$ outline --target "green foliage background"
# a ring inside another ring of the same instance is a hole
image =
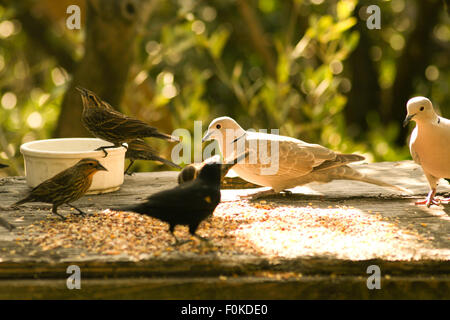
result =
[[[280,128],[280,133],[323,145],[342,152],[353,152],[365,155],[369,161],[388,161],[410,159],[406,140],[398,143],[402,125],[388,117],[393,91],[399,61],[414,29],[419,1],[371,1],[381,7],[382,25],[381,30],[367,30],[364,11],[369,2],[352,0],[331,1],[313,0],[296,0],[288,1],[266,0],[243,1],[235,0],[205,1],[199,0],[159,1],[137,42],[138,55],[131,69],[121,110],[150,122],[163,121],[173,128],[186,128],[192,131],[195,120],[202,120],[205,128],[214,117],[225,115],[233,117],[245,128]],[[0,160],[11,165],[7,174],[23,174],[23,165],[19,147],[23,142],[52,137],[63,95],[72,76],[60,66],[52,54],[36,46],[36,40],[24,31],[17,17],[17,8],[0,2]],[[443,115],[449,116],[449,54],[450,26],[448,13],[443,9],[433,23],[431,36],[435,47],[416,50],[430,50],[426,70],[413,81],[414,95],[427,95]],[[377,70],[374,89],[379,89],[380,102],[374,104],[367,89],[367,104],[358,106],[365,115],[364,123],[351,121],[348,110],[349,97],[353,94],[355,70],[363,75],[368,71],[361,68],[351,57],[359,46],[366,46],[369,62]],[[71,43],[75,60],[83,56],[83,31],[70,31],[65,29],[64,11],[59,19],[49,17],[51,34],[55,41],[62,39]],[[140,161],[139,170],[154,170],[162,168],[156,164]],[[154,142],[164,155],[169,156],[171,145]],[[405,110],[406,101],[397,110]]]

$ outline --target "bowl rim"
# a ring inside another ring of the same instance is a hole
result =
[[[45,142],[54,141],[103,141],[107,145],[113,145],[113,144],[104,140],[96,138],[84,138],[82,137],[78,138],[56,138],[50,139],[36,140],[24,143],[20,147],[20,152],[25,156],[30,156],[46,158],[74,158],[83,157],[81,158],[91,157],[95,158],[104,156],[104,152],[102,150],[96,151],[95,150],[82,152],[78,151],[57,151],[37,150],[32,148],[33,145]],[[126,151],[126,147],[118,147],[114,148],[107,149],[108,156],[117,156],[124,155]]]

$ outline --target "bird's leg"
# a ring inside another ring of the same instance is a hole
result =
[[[190,241],[191,240],[179,240],[174,233],[175,225],[170,225],[169,227],[169,231],[175,239],[175,242],[171,245],[175,247],[186,243]]]
[[[192,240],[180,240],[175,236],[174,235],[175,241],[175,242],[171,245],[175,247],[180,246],[191,241]]]
[[[52,211],[52,213],[60,217],[63,221],[67,219],[58,213],[57,212],[57,205],[53,204]]]
[[[243,196],[240,196],[241,199],[246,199],[255,200],[269,195],[273,195],[277,193],[272,189],[268,189],[270,190],[261,191],[254,194],[247,195]]]
[[[189,225],[189,233],[194,237],[205,243],[209,243],[209,239],[202,237],[195,233],[197,229],[199,224],[198,223],[196,224]]]
[[[107,149],[119,147],[117,145],[113,145],[111,146],[103,146],[96,149],[94,150],[97,151],[102,150],[104,153],[104,158],[107,157],[108,153],[106,150]]]
[[[196,238],[205,243],[209,244],[210,242],[210,240],[208,238],[202,237],[196,234],[192,234],[192,236]]]
[[[432,205],[439,205],[440,203],[440,201],[439,200],[435,200],[434,197],[436,193],[436,188],[432,188],[434,189],[431,189],[426,199],[424,200],[415,202],[415,205],[425,205],[428,207],[430,207]]]
[[[133,164],[134,162],[135,161],[130,159],[130,163],[126,169],[124,173],[124,174],[132,176],[130,175],[134,175],[133,174],[132,172],[128,172],[128,171]]]
[[[76,207],[69,203],[66,203],[67,205],[74,209],[78,211],[78,215],[80,215],[85,216],[86,214],[86,213]]]

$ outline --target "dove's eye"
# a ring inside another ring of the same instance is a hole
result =
[[[221,129],[221,125],[219,124],[217,124],[216,127],[217,129]]]
[[[420,109],[420,111],[423,111],[424,109],[423,105]]]

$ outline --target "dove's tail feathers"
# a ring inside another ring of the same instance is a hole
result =
[[[383,187],[385,187],[399,191],[404,193],[411,194],[411,191],[402,187],[390,184],[380,180],[368,177],[368,176],[361,174],[357,176],[345,177],[348,179],[364,182],[376,185]]]
[[[362,156],[355,154],[337,154],[335,159],[325,161],[318,166],[314,168],[314,172],[322,171],[323,170],[330,169],[343,166],[350,163],[364,160],[365,158]]]
[[[326,176],[331,180],[336,179],[341,179],[358,181],[392,189],[399,191],[403,193],[412,194],[410,190],[397,186],[391,184],[374,178],[369,177],[355,169],[346,165],[344,165],[339,167],[331,169],[330,171],[326,172]],[[322,175],[324,173],[319,173]]]

